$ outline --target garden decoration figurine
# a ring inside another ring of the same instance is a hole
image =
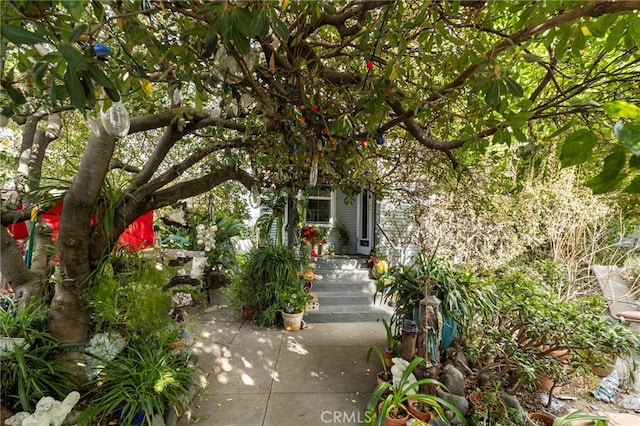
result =
[[[40,426],[44,425],[61,426],[69,413],[79,400],[80,396],[79,392],[73,391],[61,402],[51,397],[44,397],[37,403],[35,412],[32,414],[25,412],[18,413],[6,420],[6,424],[10,426]]]

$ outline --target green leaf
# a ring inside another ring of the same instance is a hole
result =
[[[26,103],[26,99],[22,93],[22,92],[10,85],[7,85],[2,88],[6,91],[6,92],[9,97],[10,97],[14,104],[18,105],[22,105]]]
[[[633,155],[629,160],[629,167],[632,168],[636,169],[640,169],[640,156],[637,156]]]
[[[84,108],[86,99],[84,88],[76,71],[73,67],[69,66],[64,76],[64,80],[71,100],[71,103],[75,108],[80,109]]]
[[[61,0],[62,5],[70,12],[72,17],[77,21],[77,20],[81,19],[84,9],[82,0]]]
[[[38,80],[42,79],[44,76],[48,68],[49,64],[49,62],[40,60],[34,66],[32,70],[32,75]]]
[[[633,121],[635,122],[623,123],[617,123],[614,127],[614,132],[620,143],[626,147],[636,156],[640,156],[640,121]]]
[[[573,38],[571,46],[573,53],[577,53],[584,49],[586,42],[586,40],[581,28],[579,24],[573,33]]]
[[[622,174],[613,179],[606,179],[599,175],[592,179],[586,182],[586,185],[591,188],[594,194],[602,194],[610,192],[614,190],[624,179],[627,175]]]
[[[522,57],[526,63],[539,63],[543,62],[543,58],[539,56],[525,52],[523,54],[522,52]]]
[[[253,33],[252,22],[254,17],[251,11],[245,8],[235,9],[232,13],[232,24],[234,29],[238,31],[238,33],[245,37],[251,37],[257,34],[257,32]]]
[[[24,44],[29,45],[33,45],[39,43],[45,43],[47,40],[41,36],[23,28],[24,27],[5,24],[0,25],[0,32],[3,37],[16,44],[20,45]]]
[[[626,155],[623,149],[617,147],[605,158],[602,170],[599,175],[604,179],[614,180],[618,177],[626,162]]]
[[[517,97],[523,97],[524,95],[524,91],[521,85],[515,80],[509,76],[504,74],[503,79],[510,93]]]
[[[117,89],[116,89],[112,87],[104,87],[104,89],[106,93],[113,102],[117,102],[120,101],[120,95]]]
[[[76,41],[79,37],[85,33],[88,27],[85,23],[76,27],[73,32],[70,36],[68,40],[68,43],[72,43]]]
[[[592,157],[592,151],[597,142],[597,137],[594,133],[587,129],[582,129],[573,133],[566,138],[561,148],[560,157],[561,165],[563,168],[583,163]]]
[[[87,70],[88,74],[92,78],[94,82],[106,88],[114,88],[113,84],[105,74],[99,67],[94,64],[90,64]]]
[[[485,95],[485,100],[489,105],[493,105],[499,100],[500,96],[500,86],[498,81],[497,80],[493,80],[487,91]]]
[[[286,41],[290,38],[290,33],[288,28],[286,24],[281,20],[275,17],[272,19],[273,25],[273,27],[275,32],[282,40]]]
[[[610,117],[615,118],[628,118],[640,121],[640,107],[628,102],[624,101],[612,101],[604,104],[604,110]]]
[[[264,12],[259,9],[254,11],[253,12],[248,27],[249,37],[253,37],[261,33],[265,25],[266,19]]]
[[[621,34],[625,32],[626,22],[624,19],[620,19],[610,31],[605,43],[604,50],[607,51],[613,51],[616,46],[618,45],[621,40]]]
[[[242,34],[234,27],[232,34],[232,38],[234,42],[234,46],[240,55],[246,55],[250,53],[250,45],[247,37]]]
[[[625,193],[638,194],[640,194],[640,176],[636,176],[631,182],[624,190]]]
[[[69,64],[76,69],[85,71],[88,70],[88,63],[82,53],[69,44],[58,44],[58,50]]]

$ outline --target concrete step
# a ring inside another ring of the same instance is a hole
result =
[[[347,322],[375,322],[380,318],[384,318],[389,321],[394,309],[375,306],[366,307],[358,306],[346,306],[334,307],[330,309],[320,309],[316,311],[310,311],[305,314],[304,320],[309,323]]]
[[[326,270],[329,269],[368,269],[367,259],[369,258],[362,256],[331,255],[333,256],[319,257],[316,262],[317,268]]]
[[[332,269],[316,268],[315,273],[322,276],[323,279],[332,280],[337,280],[341,281],[346,280],[359,280],[357,281],[365,280],[369,280],[369,269]]]
[[[376,291],[376,280],[370,279],[366,256],[326,256],[318,259],[315,272],[323,277],[322,280],[315,280],[311,292],[317,296],[318,309],[306,312],[305,321],[310,323],[339,322],[372,322],[382,318],[389,320],[394,309],[381,304],[379,298],[374,305],[373,297]]]
[[[376,291],[376,283],[374,280],[358,281],[326,280],[315,280],[312,287],[312,292],[328,292],[339,291],[348,292],[367,293],[373,295]]]

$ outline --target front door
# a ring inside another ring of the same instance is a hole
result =
[[[364,191],[358,195],[357,212],[357,253],[368,256],[371,252],[373,244],[373,200],[374,198],[372,194],[367,191]]]

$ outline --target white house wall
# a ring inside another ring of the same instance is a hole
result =
[[[349,204],[345,204],[346,196],[342,191],[338,190],[336,192],[336,211],[334,219],[334,225],[336,219],[346,224],[347,228],[349,231],[349,239],[348,254],[352,254],[356,253],[357,237],[356,233],[357,229],[357,206],[355,201]],[[340,248],[340,242],[339,233],[334,229],[332,229],[328,237],[330,243],[333,243],[338,251]]]
[[[405,264],[409,264],[415,256],[419,253],[420,249],[414,238],[417,232],[417,228],[411,216],[411,204],[402,201],[386,198],[377,203],[376,220],[379,226],[376,229],[376,252],[380,255],[386,256],[391,262],[392,265]]]

